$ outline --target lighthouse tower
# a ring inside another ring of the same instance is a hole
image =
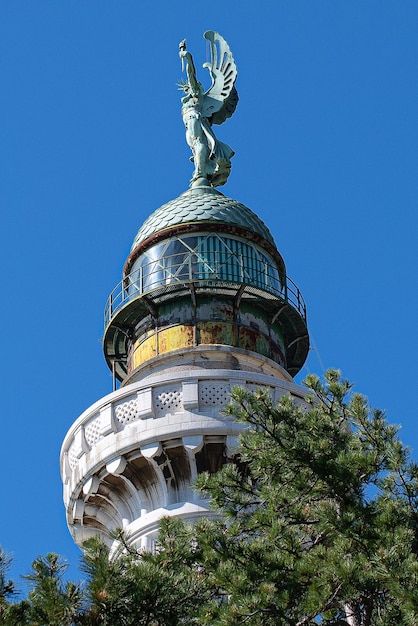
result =
[[[211,126],[222,122],[234,112],[238,99],[235,87],[236,66],[228,46],[221,36],[211,31],[204,34],[211,47],[212,61],[208,64],[213,84],[206,94],[196,78],[194,64],[183,40],[179,51],[186,71],[182,112],[195,169],[189,190],[155,210],[138,230],[123,269],[121,281],[111,293],[105,307],[104,356],[120,387],[91,406],[74,422],[64,441],[61,453],[61,469],[68,526],[78,545],[97,533],[110,545],[114,529],[123,528],[130,544],[151,549],[162,516],[178,516],[191,521],[213,515],[206,500],[201,499],[191,486],[201,471],[215,472],[233,456],[241,426],[222,413],[232,387],[267,388],[276,400],[286,392],[302,399],[305,392],[292,381],[305,362],[309,347],[305,305],[300,292],[287,275],[286,266],[266,225],[245,205],[222,194],[215,188],[227,181],[233,149],[216,139]]]

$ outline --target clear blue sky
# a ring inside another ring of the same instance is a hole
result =
[[[106,298],[121,277],[122,266],[138,228],[154,209],[186,190],[192,170],[180,115],[180,94],[175,86],[181,75],[177,43],[186,36],[201,78],[206,80],[204,30],[217,30],[229,41],[238,65],[240,102],[234,116],[219,128],[218,136],[236,149],[230,181],[221,191],[251,207],[267,223],[286,262],[289,276],[297,283],[307,302],[310,333],[317,350],[311,353],[305,373],[337,366],[375,406],[386,409],[390,420],[402,424],[401,438],[418,453],[416,382],[418,378],[417,286],[418,120],[418,3],[414,0],[274,0],[185,3],[168,0],[0,0],[0,129],[1,289],[0,326],[2,339],[0,412],[1,428],[0,544],[16,558],[12,574],[26,573],[35,556],[55,550],[77,567],[79,554],[66,527],[59,472],[59,449],[69,426],[86,408],[111,390],[111,378],[101,353],[102,315]]]

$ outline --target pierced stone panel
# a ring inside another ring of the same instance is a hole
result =
[[[247,390],[252,393],[259,389],[265,390],[269,391],[271,396],[273,397],[274,389],[273,387],[265,385],[253,383],[247,383],[245,386],[246,390]]]
[[[137,398],[127,401],[121,403],[114,406],[114,414],[116,421],[120,424],[124,426],[129,423],[137,420],[139,416],[138,413],[138,407]]]
[[[199,403],[200,409],[207,407],[222,407],[230,401],[230,394],[231,384],[224,382],[204,381],[206,382],[200,382],[199,387]]]
[[[178,383],[176,385],[160,387],[153,389],[153,398],[155,413],[158,417],[167,413],[174,413],[183,410],[183,396],[182,389]]]
[[[78,464],[79,460],[75,450],[75,446],[73,443],[70,448],[68,452],[68,462],[71,469],[72,471]]]
[[[101,428],[101,420],[100,416],[92,420],[86,425],[85,430],[85,438],[90,448],[101,438],[100,432]]]

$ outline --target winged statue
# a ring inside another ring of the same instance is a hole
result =
[[[231,147],[225,143],[218,140],[212,128],[214,124],[221,124],[234,113],[238,102],[238,95],[235,85],[237,74],[237,68],[229,46],[223,37],[214,31],[206,31],[203,36],[209,43],[211,58],[210,62],[203,63],[203,67],[209,70],[212,82],[210,87],[206,92],[201,82],[197,80],[195,67],[192,55],[186,48],[186,39],[179,44],[179,54],[182,61],[182,70],[186,70],[187,80],[181,83],[181,88],[185,94],[182,98],[182,115],[186,130],[186,140],[192,152],[191,159],[194,163],[194,171],[190,186],[198,185],[204,178],[214,187],[221,186],[227,181],[231,168],[231,159],[234,153]]]

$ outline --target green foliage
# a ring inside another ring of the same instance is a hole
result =
[[[12,615],[14,607],[12,600],[15,594],[15,586],[13,582],[6,577],[11,564],[11,559],[0,547],[0,624],[13,624],[13,615]]]
[[[68,566],[56,553],[50,553],[43,557],[39,557],[32,563],[32,572],[25,577],[32,587],[29,593],[28,604],[26,610],[26,623],[36,626],[70,626],[81,623],[80,616],[83,602],[82,591],[79,585],[62,580]]]
[[[208,623],[265,625],[342,624],[369,626],[418,623],[417,560],[417,515],[418,477],[417,466],[409,460],[408,451],[397,439],[397,428],[388,424],[381,411],[371,411],[364,397],[351,393],[351,385],[335,371],[329,371],[323,385],[317,377],[309,376],[305,383],[309,390],[308,405],[299,405],[288,395],[274,406],[267,390],[260,390],[252,394],[241,388],[234,388],[228,414],[252,426],[242,434],[236,463],[225,467],[215,475],[200,476],[198,487],[210,498],[222,516],[220,521],[200,523],[196,528],[197,538],[215,580],[229,600],[216,606]],[[214,570],[215,559],[221,564]]]
[[[418,468],[397,436],[397,428],[387,423],[382,412],[370,409],[365,398],[352,392],[351,385],[336,371],[328,371],[323,382],[313,375],[306,378],[307,398],[305,404],[286,395],[275,405],[264,388],[252,393],[236,387],[226,413],[247,425],[233,460],[215,474],[202,474],[197,485],[220,515],[214,520],[204,519],[192,527],[172,518],[162,520],[157,549],[153,554],[132,549],[122,533],[117,534],[120,550],[110,558],[108,549],[96,538],[86,543],[82,568],[87,577],[85,586],[64,582],[65,565],[54,553],[36,560],[27,579],[32,588],[24,601],[14,602],[14,585],[7,580],[8,557],[0,551],[0,624],[43,626],[169,626],[182,625],[241,626],[417,626],[418,617]]]
[[[83,597],[81,587],[71,582],[65,582],[63,579],[67,566],[57,554],[51,553],[43,557],[39,557],[32,563],[32,572],[25,577],[31,588],[26,599],[19,601],[14,601],[9,596],[8,601],[3,595],[3,603],[0,599],[0,623],[9,626],[73,626],[84,623],[82,619]],[[4,573],[0,565],[0,579],[4,579]]]
[[[86,546],[84,569],[88,577],[88,592],[91,605],[91,614],[95,616],[97,623],[112,626],[174,626],[180,623],[186,625],[198,624],[197,617],[201,605],[205,603],[208,597],[205,581],[199,577],[193,548],[192,531],[176,520],[168,519],[162,521],[158,548],[154,553],[138,552],[127,545],[122,534],[118,536],[121,552],[110,560],[107,552],[98,540],[90,540]]]
[[[158,549],[153,553],[139,552],[128,546],[122,533],[116,537],[120,543],[120,552],[110,557],[108,548],[97,538],[86,542],[82,568],[87,577],[86,584],[82,586],[62,581],[67,566],[54,554],[49,554],[44,558],[40,557],[34,561],[31,573],[25,577],[31,587],[27,599],[14,603],[5,597],[0,607],[0,623],[9,626],[81,626],[174,626],[181,623],[187,626],[199,624],[198,614],[209,598],[206,580],[198,574],[192,531],[176,520],[167,519],[162,522]],[[13,585],[9,582],[3,596],[10,595]],[[4,566],[0,573],[4,577],[8,561],[4,555]]]

